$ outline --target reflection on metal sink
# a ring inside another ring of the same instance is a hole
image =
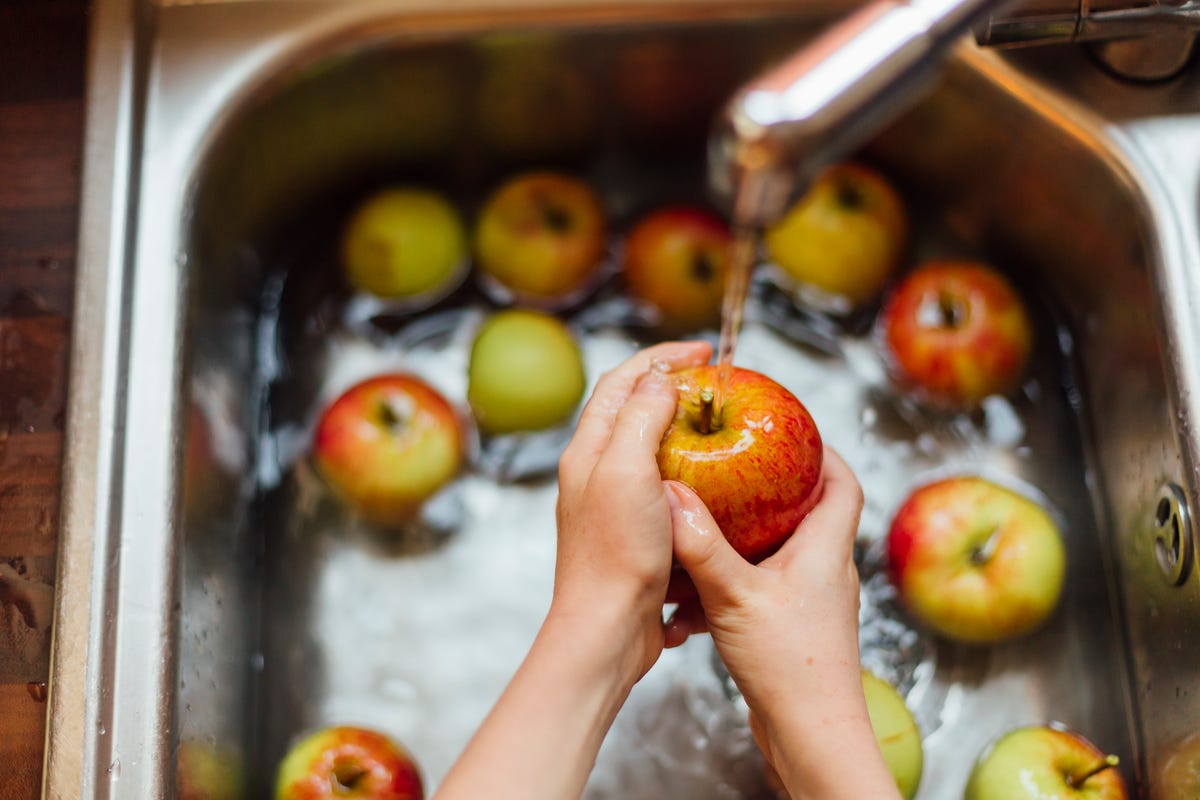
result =
[[[468,285],[415,328],[394,315],[351,314],[331,244],[348,207],[368,189],[400,180],[441,186],[467,211],[496,180],[525,165],[558,166],[585,173],[601,191],[619,227],[653,202],[702,198],[706,121],[732,88],[814,31],[822,16],[778,1],[735,10],[701,0],[630,6],[552,4],[263,2],[137,7],[114,0],[97,8],[67,491],[52,690],[47,797],[174,797],[177,760],[211,756],[236,765],[247,796],[268,795],[276,762],[295,735],[317,724],[356,720],[391,730],[413,747],[434,784],[519,656],[544,608],[553,554],[552,479],[505,485],[481,468],[448,498],[449,532],[400,547],[363,534],[325,494],[306,463],[307,434],[319,405],[355,377],[389,365],[424,370],[449,394],[462,391],[462,342],[487,299]],[[869,501],[862,532],[867,575],[888,517],[915,476],[947,470],[982,470],[1037,492],[1062,520],[1071,561],[1064,604],[1046,629],[1024,641],[985,652],[937,642],[896,617],[903,641],[864,641],[865,653],[906,689],[927,737],[926,799],[959,797],[971,761],[985,742],[1014,724],[1060,720],[1121,755],[1144,797],[1169,798],[1162,771],[1199,723],[1200,589],[1186,507],[1198,494],[1196,275],[1197,176],[1195,75],[1149,90],[1114,83],[1070,50],[1048,69],[1033,56],[1014,64],[964,45],[947,66],[935,92],[872,143],[862,155],[896,178],[924,225],[920,253],[981,253],[1008,269],[1037,307],[1040,347],[1030,384],[1000,415],[1016,427],[989,439],[987,421],[929,428],[933,449],[908,446],[917,429],[879,394],[869,336],[794,341],[760,316],[739,355],[794,387],[863,476]],[[702,641],[656,666],[603,755],[589,797],[754,797],[762,788],[759,763]],[[634,346],[627,329],[598,313],[581,322],[591,376]],[[887,606],[886,581],[865,579],[865,609]],[[682,727],[706,744],[702,758],[678,743]]]

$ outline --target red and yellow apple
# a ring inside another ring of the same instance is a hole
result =
[[[280,765],[276,785],[275,800],[318,800],[322,798],[359,798],[363,800],[423,800],[424,794],[421,776],[412,755],[397,743],[380,733],[362,728],[341,726],[320,730],[303,739],[290,750]]]
[[[482,209],[477,226],[475,248],[478,265],[482,273],[518,301],[535,306],[556,307],[575,301],[594,283],[604,254],[607,221],[600,199],[586,183],[570,176],[548,172],[533,172],[510,180],[491,195]]]
[[[973,769],[966,788],[964,800],[1044,800],[1051,797],[1060,800],[1127,800],[1129,796],[1115,757],[1104,753],[1079,734],[1055,727],[1031,726],[1011,731],[990,745],[981,755]]]
[[[676,416],[660,443],[658,462],[663,478],[682,482],[696,491],[735,550],[750,562],[757,562],[777,551],[819,499],[824,446],[815,423],[804,405],[787,389],[761,373],[732,366],[722,388],[717,366],[708,365],[679,371],[675,376],[679,396]]]
[[[468,371],[468,401],[480,429],[490,435],[542,429],[563,423],[570,418],[580,402],[586,387],[586,378],[580,349],[569,329],[555,317],[534,311],[510,310],[496,313],[482,325],[472,346]]]
[[[1061,593],[1065,569],[1065,552],[1060,532],[1048,513],[1037,503],[1009,489],[979,477],[964,476],[938,480],[911,493],[894,516],[888,535],[889,569],[900,600],[912,614],[937,633],[954,640],[975,644],[990,644],[1022,636],[1040,626],[1054,611]]]
[[[369,522],[385,525],[398,524],[412,517],[422,503],[456,476],[463,463],[464,441],[457,412],[440,393],[419,378],[406,374],[386,374],[366,380],[349,388],[327,408],[318,423],[314,437],[313,454],[318,471],[335,492]]]
[[[799,282],[812,287],[852,308],[860,307],[877,298],[900,264],[908,239],[908,221],[904,206],[897,192],[881,174],[861,165],[845,163],[828,167],[781,220],[766,231],[765,242],[771,259]]]
[[[928,403],[953,408],[972,407],[987,397],[1011,391],[1021,379],[1030,355],[1033,337],[1032,324],[1025,306],[1009,282],[992,268],[972,261],[937,261],[924,264],[901,281],[888,296],[879,320],[882,340],[891,373],[900,386]]]
[[[384,298],[407,300],[437,300],[455,287],[465,272],[467,261],[467,238],[464,226],[456,210],[442,197],[434,192],[411,188],[395,188],[379,192],[362,203],[349,219],[342,238],[342,261],[348,280],[356,288]]]
[[[718,323],[731,246],[731,236],[727,224],[718,216],[701,208],[679,206],[662,209],[647,216],[636,224],[626,239],[623,267],[626,281],[632,295],[655,310],[659,329],[669,335],[675,335],[714,325]]]

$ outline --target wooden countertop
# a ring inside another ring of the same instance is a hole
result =
[[[43,749],[52,600],[58,529],[68,350],[72,310],[80,176],[87,13],[86,0],[17,0],[0,5],[0,765],[0,799],[28,800],[39,796]]]

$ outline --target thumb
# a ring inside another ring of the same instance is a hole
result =
[[[711,610],[738,602],[739,588],[744,584],[754,567],[732,548],[701,498],[689,487],[677,481],[664,481],[671,512],[674,552],[677,560],[690,576],[699,596],[702,605]]]

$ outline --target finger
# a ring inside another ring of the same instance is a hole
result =
[[[660,362],[673,371],[706,363],[711,358],[711,346],[704,342],[667,342],[642,350],[600,378],[581,415],[576,431],[562,456],[560,474],[567,472],[567,479],[577,478],[579,483],[584,482],[607,444],[618,413],[629,397],[639,376],[648,371],[652,363]]]
[[[676,414],[678,395],[674,379],[656,366],[639,377],[629,398],[619,411],[606,447],[597,463],[597,471],[616,468],[627,477],[636,480],[653,478],[658,481],[657,452],[661,441]]]
[[[753,578],[754,567],[735,551],[725,538],[711,514],[695,492],[685,485],[675,481],[664,481],[671,511],[675,558],[691,577],[701,603],[711,609],[740,603],[741,593],[740,588]]]
[[[852,470],[834,450],[826,447],[823,461],[821,495],[817,503],[778,552],[764,562],[786,563],[805,551],[815,547],[838,561],[851,557],[864,501],[862,489]]]
[[[708,632],[707,620],[704,614],[703,609],[697,601],[693,600],[678,607],[664,626],[664,647],[671,648],[682,645],[690,636]]]

